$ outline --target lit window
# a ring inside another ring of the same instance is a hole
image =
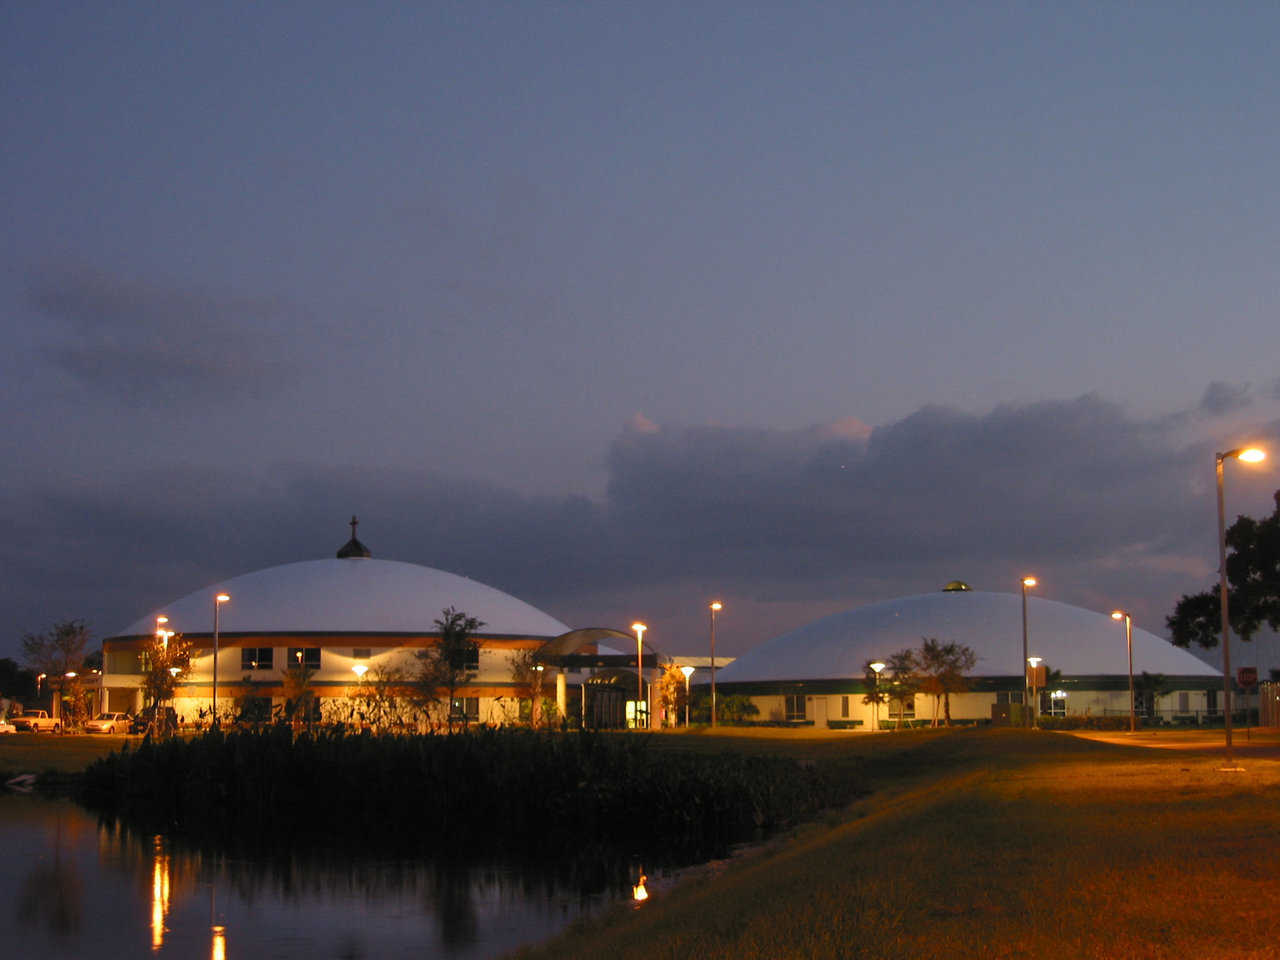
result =
[[[320,670],[320,647],[310,647],[308,648],[288,648],[286,669],[291,669],[299,665],[305,670]]]
[[[246,648],[241,648],[241,670],[268,670],[273,668],[273,648]]]

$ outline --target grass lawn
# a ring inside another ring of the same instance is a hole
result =
[[[90,762],[121,748],[126,739],[122,736],[59,735],[26,733],[0,735],[0,773],[14,774],[23,773],[39,773],[50,770],[66,773],[82,771]],[[128,738],[138,743],[140,737]]]
[[[1273,905],[1280,897],[1280,815],[1280,750],[1255,740],[1237,755],[1243,772],[1221,772],[1221,733],[1191,740],[1182,749],[1155,749],[1063,734],[986,730],[847,738],[842,748],[862,754],[885,788],[821,823],[801,828],[790,841],[755,856],[696,872],[638,907],[627,907],[578,926],[550,943],[520,954],[529,957],[886,957],[1276,957],[1270,937]],[[836,750],[818,738],[805,744],[777,741],[773,749]]]

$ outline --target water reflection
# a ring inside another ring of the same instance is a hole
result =
[[[254,956],[351,958],[432,955],[453,958],[488,957],[553,934],[579,915],[611,901],[630,898],[633,879],[627,866],[602,857],[537,868],[361,858],[333,851],[297,850],[264,858],[226,857],[213,850],[189,850],[162,836],[140,836],[103,823],[71,803],[0,795],[0,846],[23,870],[0,872],[0,900],[14,907],[0,913],[0,944],[15,945],[13,956],[118,958],[129,957]]]
[[[164,848],[163,838],[157,835],[153,839],[153,851],[151,922],[152,950],[157,951],[164,945],[165,920],[169,912],[170,900],[170,859]]]
[[[64,845],[75,842],[75,836],[64,837],[65,817],[57,814],[54,818],[51,860],[48,854],[35,860],[23,880],[20,893],[12,901],[15,905],[18,923],[23,926],[41,928],[58,937],[66,937],[80,931],[82,920],[82,885],[75,862],[64,853]]]

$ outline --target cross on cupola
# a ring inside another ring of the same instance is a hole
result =
[[[371,558],[371,553],[367,547],[358,540],[356,533],[359,521],[354,514],[350,521],[351,531],[351,539],[342,547],[338,550],[336,555],[338,559],[357,558]]]

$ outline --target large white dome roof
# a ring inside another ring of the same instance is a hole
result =
[[[570,628],[525,602],[477,581],[436,569],[402,562],[357,557],[299,562],[267,568],[210,585],[147,614],[122,631],[119,636],[153,635],[158,614],[169,617],[168,629],[191,634],[212,633],[214,595],[225,591],[232,599],[221,608],[220,629],[227,633],[431,633],[443,609],[450,606],[482,621],[481,635],[552,637],[567,632]]]
[[[919,648],[924,637],[967,644],[979,657],[973,676],[1020,676],[1022,655],[1022,611],[1020,595],[962,590],[917,595],[874,604],[829,616],[763,643],[717,673],[723,682],[861,678],[868,660],[885,659],[901,649]],[[1127,676],[1128,664],[1124,627],[1108,615],[1037,597],[1028,597],[1029,655],[1043,657],[1047,665],[1067,676]],[[1195,657],[1146,630],[1133,629],[1133,669],[1173,677],[1209,677],[1221,674]]]

